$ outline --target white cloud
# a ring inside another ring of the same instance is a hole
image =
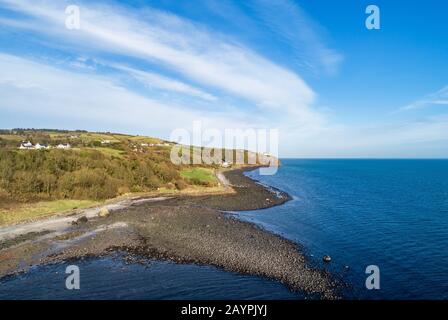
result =
[[[174,16],[148,9],[142,12],[136,12],[114,6],[93,6],[84,1],[81,7],[81,31],[64,30],[64,3],[60,2],[16,0],[0,0],[12,9],[30,15],[38,20],[39,24],[53,24],[53,35],[60,41],[77,44],[88,48],[135,57],[160,64],[174,72],[178,72],[191,81],[206,87],[211,87],[250,101],[262,109],[275,110],[292,114],[301,122],[318,121],[319,116],[310,109],[315,97],[313,90],[296,74],[271,62],[247,48],[229,41],[222,36]]]
[[[381,122],[364,125],[350,126],[334,124],[328,124],[315,130],[299,131],[292,128],[283,131],[282,138],[284,142],[281,146],[281,152],[284,156],[317,157],[332,157],[391,158],[395,157],[399,158],[406,157],[416,158],[437,157],[448,157],[448,115],[440,115],[422,119],[396,122]]]
[[[307,15],[295,2],[288,0],[259,0],[257,1],[249,1],[251,6],[258,14],[264,25],[268,27],[280,37],[284,39],[286,43],[294,49],[299,58],[301,63],[306,65],[314,71],[317,72],[323,71],[329,74],[333,74],[337,72],[343,60],[343,55],[327,46],[323,38],[324,29]]]
[[[117,64],[110,64],[108,65],[114,68],[123,71],[129,74],[137,80],[149,87],[156,88],[189,95],[208,101],[217,101],[217,97],[198,88],[192,86],[180,81],[170,78],[161,75],[153,72],[144,71],[132,68],[128,66]]]
[[[400,111],[419,109],[431,106],[432,105],[448,105],[448,86],[447,86],[436,92],[430,94],[425,97],[410,104],[400,109]]]
[[[111,79],[96,75],[67,71],[26,59],[0,53],[0,110],[13,112],[18,119],[23,118],[34,119],[51,118],[56,124],[58,119],[69,121],[82,127],[83,121],[94,122],[105,130],[112,130],[117,127],[139,128],[139,131],[145,131],[162,136],[168,137],[172,129],[190,127],[194,120],[202,119],[207,126],[215,126],[219,124],[220,128],[235,126],[244,126],[245,121],[241,120],[240,115],[226,116],[218,112],[205,115],[193,111],[187,106],[171,105],[141,96],[125,88],[118,85]]]
[[[21,21],[1,20],[7,26],[29,29],[39,34],[44,33],[56,44],[70,49],[70,53],[90,57],[100,53],[117,57],[125,63],[107,63],[157,89],[176,92],[218,104],[220,108],[213,108],[205,115],[189,105],[181,105],[142,96],[123,86],[112,76],[101,75],[90,68],[78,73],[61,63],[56,67],[30,60],[0,53],[0,109],[20,117],[32,118],[47,117],[54,119],[55,127],[59,118],[78,124],[93,120],[99,130],[116,130],[113,128],[139,128],[139,132],[167,137],[174,128],[189,128],[194,120],[202,119],[206,127],[221,129],[228,128],[281,128],[280,148],[286,156],[387,156],[406,148],[406,155],[417,155],[421,148],[414,145],[448,139],[448,119],[441,117],[402,123],[378,124],[367,127],[344,126],[329,122],[324,115],[312,109],[316,94],[299,75],[266,59],[253,51],[218,34],[180,18],[150,9],[137,12],[114,6],[94,6],[86,2],[81,7],[81,31],[65,30],[65,1],[0,0],[3,4],[16,11],[30,15],[34,19]],[[321,66],[329,72],[336,71],[341,59],[340,55],[325,47],[297,7],[286,1],[280,3],[284,14],[291,8],[291,14],[299,20],[297,28],[303,28],[299,37],[310,46]],[[448,88],[443,89],[411,105],[407,109],[419,108],[431,104],[445,104]],[[135,59],[158,66],[157,70],[168,69],[170,74],[178,74],[186,81],[171,78],[153,71],[142,70],[128,62]],[[252,108],[222,107],[220,93],[244,100]],[[297,36],[280,27],[279,22],[266,17],[272,27],[286,39]],[[75,62],[75,66],[85,66],[83,59]]]
[[[157,100],[146,98],[118,85],[113,79],[102,76],[63,70],[26,59],[0,53],[0,114],[14,113],[16,119],[28,119],[32,125],[36,119],[48,118],[57,126],[58,121],[65,123],[72,123],[71,128],[87,129],[83,123],[95,123],[95,127],[105,131],[115,131],[122,128],[127,128],[127,132],[148,134],[167,138],[172,130],[179,128],[191,129],[193,121],[202,120],[205,128],[222,129],[235,128],[280,128],[280,151],[282,156],[323,157],[414,157],[447,156],[446,145],[448,138],[448,116],[431,117],[423,120],[389,124],[379,123],[368,126],[347,126],[332,124],[327,122],[320,126],[296,126],[293,118],[279,123],[248,113],[209,112],[205,115],[184,105],[167,104]],[[438,142],[442,143],[440,150],[426,147]]]
[[[233,1],[211,0],[197,0],[198,5],[208,9],[212,18],[216,17],[226,25],[237,30],[246,30],[242,34],[243,38],[253,39],[272,37],[274,41],[280,41],[283,50],[288,51],[289,58],[288,63],[295,61],[295,65],[311,71],[316,74],[336,74],[343,60],[343,55],[327,45],[326,32],[324,27],[307,15],[295,1],[285,0],[247,0],[237,4]],[[271,33],[276,34],[273,38]]]

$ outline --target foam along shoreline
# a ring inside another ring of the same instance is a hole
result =
[[[141,256],[153,259],[169,260],[174,262],[213,265],[229,271],[265,277],[282,282],[293,290],[297,290],[307,293],[312,297],[328,299],[336,298],[336,285],[329,275],[320,270],[310,268],[298,245],[279,236],[266,231],[250,223],[238,220],[222,212],[261,209],[282,204],[290,199],[289,195],[278,190],[274,193],[244,175],[245,168],[222,173],[235,192],[218,195],[189,196],[183,195],[150,201],[141,201],[132,203],[112,211],[106,218],[93,214],[84,222],[56,230],[33,229],[30,233],[0,242],[0,276],[27,269],[31,265],[56,262],[88,256],[101,256],[116,250],[126,252],[131,256]]]

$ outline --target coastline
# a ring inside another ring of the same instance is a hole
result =
[[[220,194],[198,195],[187,195],[142,199],[115,208],[105,217],[101,217],[98,213],[87,216],[87,221],[71,224],[68,228],[34,233],[16,240],[12,239],[8,245],[3,241],[0,251],[0,277],[20,271],[24,271],[32,265],[58,262],[92,256],[102,256],[114,251],[126,252],[131,259],[136,256],[185,263],[212,265],[228,271],[261,276],[279,281],[293,290],[297,290],[325,299],[334,299],[336,285],[327,274],[320,270],[310,268],[298,245],[292,242],[250,223],[241,221],[225,213],[227,211],[240,211],[261,209],[283,204],[291,199],[288,194],[280,190],[273,191],[243,174],[257,168],[251,167],[227,171],[222,173],[234,192]]]

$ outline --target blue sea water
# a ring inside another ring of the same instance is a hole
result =
[[[286,159],[277,174],[272,176],[259,176],[256,171],[249,173],[250,177],[288,192],[294,199],[284,205],[260,211],[237,213],[240,218],[260,224],[267,229],[280,234],[303,245],[310,260],[342,277],[352,287],[344,293],[346,298],[385,299],[448,299],[448,160],[292,160]],[[366,290],[366,267],[370,265],[377,265],[380,271],[380,290]],[[332,263],[324,266],[321,260],[326,253],[332,257]]]
[[[119,253],[109,256],[33,267],[29,272],[0,279],[0,300],[22,299],[37,300],[41,299],[62,300],[88,300],[92,299],[99,300],[109,299],[114,300],[187,300],[254,299],[258,300],[273,299],[300,299],[299,295],[293,293],[279,283],[262,278],[226,272],[210,266],[182,265],[164,261],[151,261],[147,264],[128,264],[123,259],[123,255]],[[65,272],[68,265],[75,265],[79,267],[80,275],[80,290],[67,290],[65,282],[68,276]]]
[[[342,292],[345,298],[356,299],[448,299],[448,160],[300,160],[284,159],[277,174],[272,176],[259,176],[257,171],[249,172],[248,176],[289,193],[294,199],[283,205],[263,210],[233,213],[239,218],[250,221],[300,244],[312,265],[327,269],[349,286]],[[154,261],[147,267],[136,264],[127,265],[118,257],[105,257],[74,262],[81,268],[81,291],[65,291],[65,268],[68,263],[34,267],[30,272],[17,276],[0,279],[0,299],[44,298],[65,299],[250,299],[302,299],[303,295],[291,292],[279,283],[265,279],[226,272],[213,267],[190,265],[178,265],[166,262]],[[377,265],[380,271],[380,290],[367,290],[364,283],[368,275],[365,271],[368,265]],[[327,254],[333,258],[330,264],[322,263],[322,256]]]

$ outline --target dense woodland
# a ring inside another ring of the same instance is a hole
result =
[[[64,198],[79,199],[90,199],[97,200],[111,198],[123,193],[153,190],[171,183],[181,186],[179,171],[168,161],[155,157],[148,156],[142,157],[130,156],[125,158],[109,157],[96,150],[67,151],[63,150],[50,150],[31,152],[24,152],[0,150],[0,188],[16,200],[30,200],[30,198],[60,199]]]

